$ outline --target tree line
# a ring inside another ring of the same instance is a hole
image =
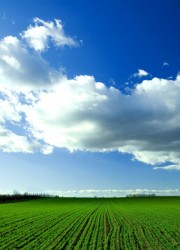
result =
[[[153,193],[151,194],[130,194],[125,197],[154,197],[157,195]]]
[[[42,198],[51,197],[50,195],[46,194],[30,193],[25,192],[25,193],[22,194],[16,191],[15,190],[13,194],[0,194],[0,203],[13,202],[27,200],[38,199]]]

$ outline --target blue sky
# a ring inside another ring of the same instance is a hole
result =
[[[180,37],[178,32],[180,24],[179,9],[180,5],[179,1],[147,1],[145,5],[143,0],[129,1],[86,1],[80,0],[44,1],[40,0],[34,1],[13,0],[0,2],[0,188],[0,192],[11,192],[15,190],[33,192],[47,192],[67,196],[123,196],[130,193],[155,193],[163,195],[179,195],[180,159],[180,108],[179,104],[180,92]]]

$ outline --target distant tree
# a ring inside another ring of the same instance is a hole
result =
[[[19,191],[15,190],[13,192],[14,195],[19,195],[21,193]]]
[[[125,197],[154,197],[157,195],[153,193],[151,194],[130,194]]]

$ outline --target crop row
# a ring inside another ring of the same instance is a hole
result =
[[[119,249],[165,249],[174,250],[179,248],[178,242],[179,238],[179,231],[180,225],[177,219],[180,214],[177,208],[177,201],[169,203],[165,199],[161,202],[148,198],[144,198],[144,201],[135,198],[121,199],[61,199],[47,198],[47,199],[6,204],[0,205],[0,249],[36,249],[40,250],[63,249],[87,250],[106,249],[118,250]]]

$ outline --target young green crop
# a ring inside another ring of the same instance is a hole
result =
[[[50,198],[35,200],[4,204],[0,204],[0,249],[31,249],[35,250],[68,249],[83,250],[110,249],[114,250],[120,249],[125,250],[132,249],[153,249],[175,250],[180,249],[179,241],[180,235],[179,229],[180,227],[180,197],[146,197],[142,198],[82,198]]]

